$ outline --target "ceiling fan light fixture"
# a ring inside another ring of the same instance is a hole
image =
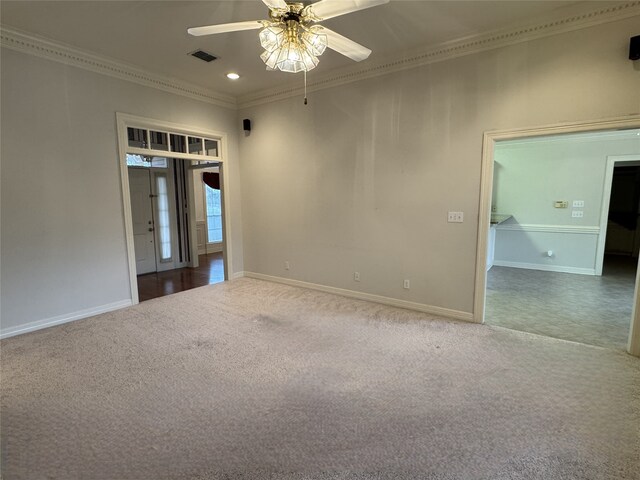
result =
[[[312,27],[305,30],[301,36],[303,42],[311,54],[315,56],[319,56],[323,54],[327,46],[327,36],[319,32],[322,30],[318,27]]]
[[[268,70],[275,70],[277,67],[277,62],[279,51],[275,51],[271,52],[265,50],[260,56],[260,57],[265,64]]]
[[[289,41],[286,45],[281,48],[277,60],[277,67],[282,71],[292,73],[296,73],[305,70],[305,64],[303,60],[303,54],[299,42]]]
[[[302,60],[305,66],[305,70],[308,71],[312,70],[314,68],[318,65],[319,61],[317,57],[308,53],[308,51],[304,50],[303,49],[302,56]]]
[[[261,0],[269,9],[269,20],[256,20],[188,28],[187,32],[191,35],[198,36],[224,33],[229,32],[260,29],[259,40],[264,51],[260,56],[268,70],[277,70],[295,73],[302,71],[306,72],[316,67],[319,62],[318,57],[328,48],[355,61],[363,61],[369,57],[371,50],[327,28],[313,23],[386,3],[391,0],[321,0],[310,3],[293,0]]]
[[[312,70],[319,64],[317,57],[323,53],[327,45],[327,36],[319,32],[323,29],[319,27],[310,27],[300,24],[298,20],[287,20],[286,22],[276,23],[265,26],[259,33],[260,42],[265,51],[260,55],[268,70],[278,69],[284,72],[293,73]]]
[[[267,52],[272,52],[278,48],[282,45],[285,39],[285,32],[283,28],[277,25],[271,25],[262,29],[259,34],[259,37],[261,45]]]

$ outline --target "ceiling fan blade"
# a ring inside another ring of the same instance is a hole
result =
[[[259,21],[246,21],[240,22],[223,24],[188,28],[187,33],[194,36],[199,36],[238,31],[258,29],[263,27],[263,23]]]
[[[387,3],[390,1],[388,0],[323,0],[306,6],[304,10],[313,18],[318,18],[319,20],[323,20],[331,18],[353,12]]]
[[[264,4],[268,6],[271,9],[281,9],[288,10],[288,6],[285,0],[262,0]]]
[[[367,59],[371,53],[371,50],[323,26],[322,32],[320,33],[327,35],[327,47],[358,62]]]

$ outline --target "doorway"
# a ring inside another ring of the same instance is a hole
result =
[[[617,264],[630,262],[636,265],[640,248],[640,154],[632,155],[610,156],[607,160],[604,187],[604,199],[600,227],[602,234],[598,246],[597,266],[596,264],[597,274],[602,274],[605,258],[611,259],[615,256]]]
[[[143,301],[214,283],[224,281],[224,263],[222,246],[214,251],[201,251],[198,245],[197,264],[189,267],[192,254],[189,233],[189,182],[187,177],[198,164],[192,166],[191,162],[157,157],[150,158],[128,155],[128,169],[137,281],[139,300]],[[223,231],[219,172],[216,166],[214,191],[203,198],[195,196],[195,211],[203,210],[213,218],[209,236],[222,244]]]
[[[151,167],[147,168],[129,167],[129,180],[136,266],[136,275],[141,275],[153,272],[159,272],[187,266],[190,252],[182,247],[188,243],[188,232],[179,215],[183,209],[176,189],[175,160],[163,159],[165,167]]]
[[[559,223],[558,228],[543,220],[537,222],[525,221],[524,216],[516,215],[505,225],[504,230],[513,237],[529,232],[538,231],[528,245],[521,246],[520,250],[529,250],[532,255],[526,263],[531,265],[507,265],[518,275],[534,264],[537,268],[530,270],[536,276],[545,276],[523,287],[549,287],[553,297],[539,298],[534,302],[535,314],[544,316],[543,310],[550,304],[572,295],[576,305],[585,305],[590,295],[582,288],[577,288],[573,295],[563,291],[568,277],[599,282],[605,277],[597,277],[595,255],[591,257],[591,265],[578,265],[575,272],[559,270],[557,265],[571,256],[580,242],[584,245],[590,244],[593,250],[597,238],[603,238],[594,215],[600,216],[600,205],[582,196],[581,192],[572,192],[563,196],[552,193],[543,199],[544,207],[569,219]],[[503,141],[514,141],[537,138],[543,136],[559,137],[563,134],[571,134],[593,132],[619,132],[623,129],[640,128],[640,118],[626,118],[585,124],[560,125],[534,129],[486,133],[484,137],[477,263],[476,268],[476,289],[474,305],[474,318],[481,323],[487,319],[486,298],[488,282],[487,267],[492,207],[495,200],[494,181],[494,160],[498,144]],[[637,277],[636,282],[632,278],[628,289],[629,303],[625,311],[616,310],[612,313],[621,319],[626,332],[619,345],[634,355],[640,355],[640,321],[638,312]],[[548,242],[537,242],[535,238],[549,238],[552,233],[552,229],[568,238],[563,252],[562,244],[555,249],[540,247]],[[554,184],[560,175],[556,164],[550,169],[545,169],[539,160],[545,157],[538,156],[529,166],[538,166],[546,175],[547,187]],[[594,172],[591,168],[573,170],[573,182]],[[606,292],[603,297],[611,301],[610,305],[616,305],[615,296]],[[516,317],[523,318],[521,311],[517,306],[511,313]],[[519,280],[506,280],[506,285],[513,286]],[[514,307],[514,301],[505,302],[505,307]],[[603,196],[603,184],[600,182],[600,195]],[[513,212],[497,211],[501,214],[509,214]],[[530,198],[531,202],[537,201],[535,196]],[[564,312],[572,313],[569,306]],[[502,267],[498,256],[498,269]],[[604,165],[599,169],[604,175]],[[546,276],[558,277],[547,280]],[[536,264],[543,264],[541,269]],[[512,295],[519,295],[515,290]]]
[[[123,206],[124,210],[127,255],[132,303],[229,279],[232,257],[230,225],[227,221],[229,212],[228,191],[224,188],[229,175],[224,167],[227,154],[227,134],[216,132],[116,112]],[[213,166],[219,169],[220,222],[222,239],[222,251],[211,257],[200,257],[198,253],[198,233],[196,222],[193,170]],[[146,178],[142,173],[129,174],[130,166],[148,171]],[[145,287],[142,282],[151,280],[151,287]],[[151,198],[151,202],[143,201],[144,197]],[[147,293],[141,292],[141,288],[147,288]],[[139,275],[138,270],[149,273]],[[130,179],[135,185],[130,187]]]

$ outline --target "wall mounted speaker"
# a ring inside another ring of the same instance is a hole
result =
[[[243,130],[248,132],[251,131],[251,123],[250,119],[243,119]]]
[[[639,60],[640,58],[640,35],[633,37],[632,36],[630,40],[629,59],[632,60]]]

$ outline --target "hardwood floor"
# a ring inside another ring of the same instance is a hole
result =
[[[172,270],[141,275],[137,277],[139,301],[143,301],[199,287],[224,281],[224,270],[222,252],[199,255],[199,266],[196,268],[183,268]]]

